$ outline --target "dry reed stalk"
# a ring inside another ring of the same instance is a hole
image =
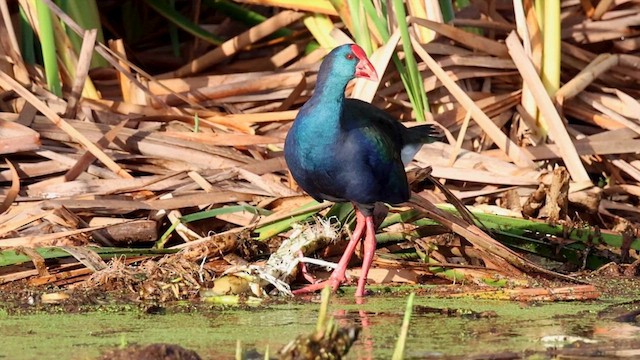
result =
[[[482,36],[467,32],[456,28],[450,25],[435,22],[424,19],[409,17],[408,22],[429,28],[437,33],[448,37],[472,49],[502,58],[508,58],[508,52],[504,44],[486,38]]]
[[[9,238],[0,239],[0,248],[9,248],[21,246],[28,247],[39,247],[49,245],[52,241],[76,235],[88,233],[97,230],[105,228],[105,226],[100,227],[92,227],[66,231],[62,231],[50,234]]]
[[[256,93],[270,90],[289,89],[294,87],[304,78],[304,73],[300,72],[293,72],[289,73],[267,75],[245,81],[226,84],[213,87],[207,87],[195,89],[190,89],[187,93],[160,95],[157,97],[172,107],[183,103],[187,98],[190,103],[197,103],[206,100],[218,99],[250,93]]]
[[[640,151],[640,140],[620,140],[615,142],[609,141],[579,141],[575,143],[575,148],[578,154],[582,156],[591,155],[604,155],[634,153]],[[536,161],[540,160],[559,159],[562,153],[560,147],[556,144],[548,144],[527,148],[527,150]]]
[[[459,152],[462,146],[471,117],[471,112],[467,111],[461,127],[456,141],[455,146],[449,157],[448,167],[451,167],[455,162]]]
[[[86,152],[78,161],[74,166],[65,173],[64,178],[65,181],[70,181],[75,179],[91,165],[95,158],[90,152]],[[125,119],[106,133],[96,144],[102,148],[106,147],[109,143],[113,142],[119,132],[124,128],[128,121]],[[134,177],[126,172],[127,176],[123,176],[123,178],[127,179],[131,179]]]
[[[303,56],[308,34],[296,31],[295,38],[255,42],[272,29],[263,28],[258,37],[248,36],[237,46],[227,43],[228,57],[221,49],[211,65],[242,52],[241,58],[213,70],[219,74],[157,81],[120,55],[113,55],[101,44],[96,44],[97,52],[104,53],[125,80],[145,91],[152,106],[134,104],[141,91],[128,86],[133,94],[122,102],[113,71],[100,70],[101,92],[108,100],[81,99],[75,105],[73,95],[66,104],[34,86],[40,100],[47,99],[53,112],[77,107],[79,120],[63,119],[89,141],[108,148],[102,151],[136,178],[122,180],[100,164],[90,165],[91,154],[78,150],[77,139],[36,114],[37,109],[22,98],[9,98],[10,109],[1,102],[3,112],[0,119],[32,127],[45,143],[37,148],[37,135],[30,145],[35,151],[14,155],[20,149],[6,140],[11,158],[26,184],[20,198],[0,218],[0,235],[15,230],[23,240],[31,223],[64,225],[64,217],[40,209],[41,214],[28,209],[25,202],[49,195],[64,199],[55,201],[96,220],[103,215],[109,219],[155,215],[149,226],[153,230],[157,221],[169,218],[172,222],[191,209],[247,202],[276,212],[260,221],[250,212],[219,215],[215,231],[233,229],[220,235],[178,245],[187,248],[231,236],[235,240],[256,227],[310,211],[297,209],[311,199],[287,188],[286,167],[281,156],[281,142],[299,106],[309,96],[315,83],[317,67],[326,50],[322,48]],[[518,200],[529,195],[535,185],[546,179],[545,169],[534,170],[531,161],[566,159],[561,143],[518,148],[517,142],[536,143],[536,135],[526,138],[525,128],[537,132],[535,101],[527,81],[521,86],[518,69],[502,40],[504,32],[515,28],[504,19],[513,15],[506,4],[475,3],[482,20],[470,12],[461,11],[453,22],[458,26],[477,26],[488,30],[484,38],[450,26],[411,18],[422,37],[433,29],[452,40],[440,38],[421,46],[413,42],[418,54],[438,55],[436,72],[428,61],[418,64],[434,110],[434,119],[454,133],[459,129],[457,147],[439,143],[426,145],[416,157],[416,166],[433,166],[433,174],[446,180],[460,198],[504,204],[499,194],[509,189]],[[584,156],[584,166],[592,175],[604,169],[614,185],[605,188],[600,213],[604,227],[622,214],[637,214],[637,210],[613,199],[621,194],[634,204],[640,194],[638,156],[640,148],[636,83],[640,80],[640,57],[629,55],[640,46],[636,38],[612,41],[612,55],[603,62],[583,44],[570,43],[576,37],[591,41],[625,33],[634,37],[634,30],[629,28],[636,16],[633,4],[609,9],[596,23],[581,15],[578,3],[563,6],[566,25],[562,50],[563,79],[572,79],[561,92],[562,111],[571,120],[565,129],[579,140],[568,140],[576,155]],[[412,115],[408,97],[396,74],[389,71],[379,84],[359,81],[347,91],[369,101],[403,119]],[[535,70],[539,64],[540,34],[531,0],[514,3],[518,31],[525,41],[524,54]],[[35,279],[41,283],[70,284],[91,271],[64,266],[64,274]],[[394,37],[371,57],[382,78],[397,41]],[[493,146],[494,137],[510,141],[496,143],[519,153],[526,167],[516,167],[517,160],[506,156],[504,148],[474,153]],[[337,22],[330,36],[336,44],[351,41]],[[186,228],[178,230],[184,241],[199,239],[200,235]],[[7,183],[15,178],[9,166],[0,171],[0,180]],[[56,13],[74,32],[85,33],[62,14]],[[67,183],[51,175],[69,169]],[[489,212],[515,214],[492,205],[484,208]],[[15,273],[15,278],[38,275],[35,271]],[[136,80],[137,74],[149,80],[148,89]],[[501,266],[488,257],[479,256],[491,267]],[[469,114],[484,118],[468,125]],[[580,196],[593,197],[584,191],[574,193],[574,202]],[[256,70],[275,70],[290,63],[289,70],[280,72]],[[623,158],[609,159],[608,154],[628,154]],[[283,23],[301,15],[280,16]],[[568,93],[563,93],[581,79],[581,85]],[[412,7],[412,15],[429,9]],[[30,135],[24,126],[15,135]],[[311,209],[320,211],[331,204],[321,204]],[[197,116],[200,132],[192,132]],[[85,39],[86,48],[93,48],[93,40]],[[141,190],[146,190],[147,201],[140,200]],[[576,29],[587,29],[590,34],[577,34]],[[463,101],[449,94],[465,94]],[[55,11],[59,11],[50,0],[44,0]],[[11,195],[12,191],[0,190],[1,195]],[[402,275],[409,277],[415,272],[411,270]]]
[[[452,79],[450,79],[444,71],[435,61],[418,43],[413,39],[414,49],[431,70],[459,102],[471,113],[473,118],[502,150],[519,166],[533,168],[534,164],[522,151],[518,146],[509,139],[506,136],[484,113]]]
[[[54,112],[43,102],[12,78],[3,72],[0,72],[0,83],[3,87],[12,89],[35,107],[57,126],[71,136],[71,137],[84,146],[99,160],[118,176],[125,176],[126,172],[105,154],[104,152],[67,122]]]
[[[560,99],[564,100],[572,98],[585,89],[600,75],[612,68],[618,66],[619,62],[619,56],[608,54],[600,54],[576,76],[556,91],[555,95],[556,101],[561,102]]]
[[[558,145],[566,165],[571,175],[573,180],[581,186],[588,187],[592,186],[589,176],[580,159],[573,143],[567,131],[563,121],[560,117],[545,89],[532,64],[526,55],[518,39],[516,34],[512,32],[507,39],[506,43],[510,53],[522,76],[524,81],[529,86],[548,127],[551,135]]]

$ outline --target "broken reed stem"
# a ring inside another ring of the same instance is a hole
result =
[[[18,173],[15,167],[12,162],[7,159],[4,160],[9,168],[11,175],[11,185],[9,190],[6,194],[0,205],[0,214],[2,214],[11,207],[13,203],[17,197],[19,193],[20,187],[20,178]]]
[[[619,65],[619,56],[607,53],[605,54],[601,54],[597,57],[583,69],[572,79],[559,89],[555,94],[556,101],[563,101],[571,98],[575,96],[585,89],[598,77],[610,69]]]
[[[448,165],[449,167],[453,166],[460,151],[463,143],[464,139],[470,120],[471,116],[471,112],[467,111],[458,135],[455,146],[450,155]]]
[[[97,29],[92,29],[85,31],[76,69],[76,76],[73,82],[71,92],[67,100],[67,105],[64,116],[66,118],[75,118],[80,97],[81,97],[88,75],[90,69],[94,45],[97,37]]]
[[[79,176],[85,171],[86,171],[96,158],[91,152],[85,152],[78,160],[75,165],[66,172],[64,176],[64,181],[70,181],[74,180]],[[107,132],[97,143],[100,147],[107,147],[109,143],[113,142],[117,135],[124,127],[128,121],[128,119],[124,119],[124,120]]]
[[[462,30],[450,25],[413,17],[409,17],[409,22],[421,26],[426,27],[441,35],[448,37],[469,47],[497,57],[508,58],[508,50],[503,44],[491,39]]]

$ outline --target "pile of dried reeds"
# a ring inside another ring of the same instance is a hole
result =
[[[448,139],[424,147],[411,167],[429,168],[460,200],[478,206],[474,212],[494,235],[509,245],[563,263],[595,268],[610,260],[635,260],[640,246],[637,231],[640,195],[640,105],[639,38],[640,6],[633,2],[602,1],[594,7],[587,1],[563,0],[560,15],[562,27],[553,43],[542,30],[532,3],[474,1],[445,23],[419,1],[407,1],[408,17],[401,1],[356,1],[365,10],[352,12],[347,1],[280,2],[255,0],[238,2],[271,6],[275,8],[218,1],[263,18],[252,27],[226,17],[224,7],[195,9],[185,4],[187,11],[210,11],[215,26],[197,26],[204,33],[178,44],[189,57],[178,67],[155,76],[144,70],[168,67],[177,62],[165,45],[166,29],[154,31],[144,47],[115,39],[96,43],[97,31],[84,29],[49,0],[19,2],[37,35],[44,41],[37,16],[43,7],[51,13],[56,44],[70,44],[70,33],[75,32],[83,39],[77,53],[70,47],[57,50],[63,94],[56,97],[40,66],[25,62],[12,20],[19,13],[0,0],[4,24],[0,29],[2,108],[0,127],[0,149],[7,159],[0,177],[4,185],[0,221],[0,247],[11,249],[0,253],[0,283],[27,278],[38,284],[76,282],[105,267],[104,259],[127,254],[131,262],[175,249],[191,249],[219,272],[240,261],[230,253],[252,259],[269,251],[256,242],[286,237],[292,223],[320,214],[351,221],[345,206],[314,203],[297,189],[288,176],[282,156],[282,142],[299,106],[312,94],[318,64],[331,46],[352,41],[351,34],[370,50],[372,61],[382,76],[378,85],[358,81],[347,90],[353,96],[368,100],[408,123],[422,118],[440,125]],[[436,273],[449,279],[486,279],[484,256],[465,250],[464,240],[426,236],[432,223],[405,224],[407,209],[398,209],[388,218],[379,242],[390,245],[380,252],[379,267],[408,269],[392,280],[416,281],[416,273]],[[557,87],[542,67],[553,68],[552,51],[542,49],[556,43]],[[411,249],[409,259],[421,259],[431,264],[403,263],[401,254]],[[440,192],[421,188],[435,202],[445,200]],[[91,61],[99,56],[109,65],[91,70]],[[418,237],[418,245],[402,242],[406,237]],[[119,5],[108,2],[101,11],[109,12]],[[148,13],[157,1],[147,0]],[[164,24],[157,15],[152,24]]]

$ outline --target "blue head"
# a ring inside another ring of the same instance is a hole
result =
[[[375,69],[369,60],[361,47],[355,44],[347,44],[335,48],[329,53],[322,63],[318,74],[317,89],[326,90],[330,89],[324,89],[325,86],[332,88],[336,91],[344,92],[344,88],[350,80],[357,77],[369,79],[375,81],[379,79]]]

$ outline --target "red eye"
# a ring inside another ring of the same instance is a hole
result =
[[[354,58],[354,55],[351,53],[347,53],[346,55],[346,59],[351,60],[355,59]]]

